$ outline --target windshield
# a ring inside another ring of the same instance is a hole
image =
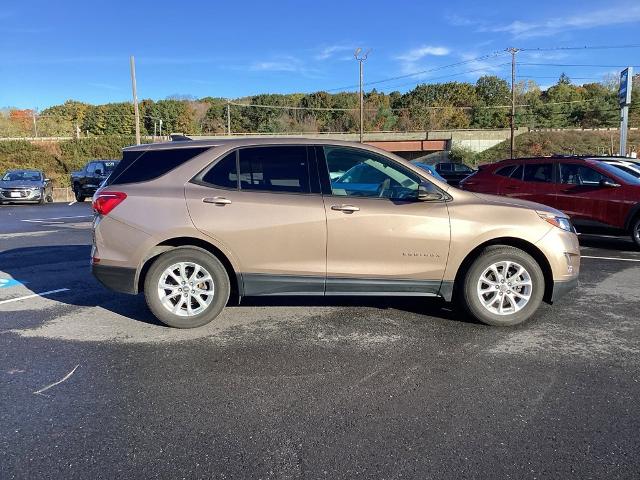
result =
[[[600,167],[604,170],[618,178],[626,183],[634,185],[640,185],[640,178],[637,177],[621,169],[616,166],[609,164],[605,162],[598,162]]]
[[[640,177],[640,167],[621,164],[615,163],[607,163],[637,178]]]
[[[14,171],[10,172],[7,172],[2,179],[4,181],[41,181],[42,177],[40,172],[34,171]]]

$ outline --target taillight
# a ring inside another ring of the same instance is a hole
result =
[[[127,197],[126,193],[122,192],[103,191],[99,193],[96,197],[93,202],[93,207],[94,211],[100,215],[106,215],[114,209],[118,205]]]

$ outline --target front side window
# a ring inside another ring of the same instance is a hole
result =
[[[239,154],[240,186],[241,190],[249,190],[296,193],[309,193],[310,189],[308,159],[306,146],[272,146],[240,149]]]
[[[515,166],[517,165],[510,165],[501,168],[496,171],[495,174],[501,176],[505,177],[509,177],[517,167]]]
[[[534,163],[525,165],[524,169],[524,173],[523,180],[528,182],[532,182],[551,183],[553,180],[553,166],[550,162],[549,164]]]
[[[90,175],[94,173],[96,168],[96,164],[95,162],[91,162],[87,167],[87,174],[89,174]]]
[[[594,186],[599,185],[602,180],[609,180],[609,178],[595,170],[587,166],[576,164],[560,164],[560,177],[562,184]]]
[[[420,178],[394,164],[389,160],[369,151],[339,147],[324,147],[325,156],[331,183],[332,194],[336,196],[375,197],[399,200],[412,200],[417,198],[418,188],[421,182]]]
[[[522,180],[523,176],[523,171],[524,169],[522,164],[520,164],[511,172],[510,177],[511,178],[515,180]]]

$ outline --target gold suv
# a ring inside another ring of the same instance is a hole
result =
[[[150,310],[165,324],[181,328],[199,327],[217,318],[231,296],[296,295],[358,295],[437,296],[453,302],[471,316],[490,325],[516,325],[532,317],[543,300],[550,303],[577,284],[580,256],[577,238],[566,214],[536,203],[462,191],[449,186],[397,156],[366,145],[343,142],[306,139],[247,139],[184,141],[130,147],[123,151],[123,159],[94,197],[94,241],[91,264],[94,275],[109,289],[134,294],[143,291]]]

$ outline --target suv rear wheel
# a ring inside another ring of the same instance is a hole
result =
[[[226,270],[219,260],[208,252],[195,247],[179,247],[161,255],[153,262],[145,278],[144,293],[147,304],[155,316],[166,325],[179,328],[193,328],[205,325],[215,319],[223,309],[227,302],[230,294],[230,283]]]
[[[486,324],[497,326],[512,326],[524,322],[534,314],[541,304],[545,288],[544,275],[538,263],[526,252],[510,246],[493,246],[485,248],[467,271],[463,282],[461,295],[465,309],[477,319]]]
[[[631,231],[631,238],[637,247],[640,248],[640,216],[639,216],[632,222]]]
[[[84,202],[85,198],[82,194],[80,190],[80,187],[76,187],[75,191],[74,189],[75,198],[77,202]]]

